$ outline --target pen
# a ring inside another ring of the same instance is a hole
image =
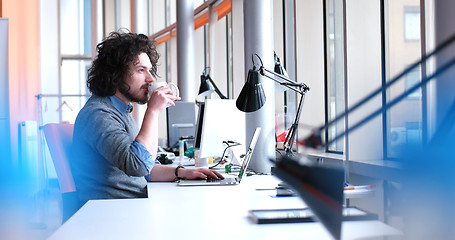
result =
[[[358,186],[348,186],[344,187],[344,190],[351,190],[366,189],[374,189],[374,185],[362,185]]]

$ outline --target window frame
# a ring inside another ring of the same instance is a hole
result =
[[[331,123],[330,112],[331,106],[328,106],[331,102],[329,98],[330,72],[330,55],[332,50],[329,43],[330,34],[329,29],[331,28],[330,24],[328,4],[330,4],[330,0],[324,0],[324,39],[325,77],[324,84],[327,104],[326,105],[326,126]],[[385,86],[387,82],[388,65],[387,44],[388,29],[386,16],[387,16],[386,0],[378,0],[380,4],[381,40],[381,85]],[[421,124],[422,137],[422,145],[428,140],[428,117],[427,106],[428,92],[425,85],[421,90],[418,98],[421,102],[421,106],[422,118],[418,120]],[[381,114],[383,130],[382,131],[383,138],[382,142],[383,150],[382,160],[396,160],[389,155],[390,131],[389,112],[386,111]],[[420,41],[421,39],[420,49],[421,53],[426,53],[426,32],[427,24],[423,24],[428,20],[425,17],[425,7],[426,1],[421,0],[419,8],[420,24]],[[344,136],[345,144],[345,151],[334,151],[330,149],[330,146],[326,146],[325,152],[345,155],[346,160],[349,160],[347,149],[349,145],[349,135]],[[342,21],[345,36],[343,36],[344,46],[346,47],[346,24],[346,18],[350,16],[346,16],[346,0],[343,0],[343,18],[335,20]],[[387,90],[382,90],[379,95],[382,97],[382,107],[388,103],[387,94]],[[426,66],[423,65],[418,69],[420,76],[426,77]],[[328,131],[325,131],[325,138],[329,142],[332,138]],[[347,73],[343,74],[345,85],[348,84]],[[409,8],[405,8],[405,12],[410,9],[415,12],[416,6]],[[351,130],[347,128],[349,119],[344,119],[346,129]],[[349,111],[346,103],[338,102],[335,104],[345,104],[347,111]],[[346,49],[344,51],[344,57],[347,57]],[[347,93],[343,98],[347,99]],[[348,66],[344,66],[346,71]],[[347,65],[346,60],[344,65]]]

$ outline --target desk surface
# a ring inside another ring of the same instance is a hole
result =
[[[254,176],[245,178],[240,185],[232,186],[213,186],[179,187],[174,183],[148,183],[148,190],[149,198],[143,199],[97,200],[89,201],[72,217],[55,232],[49,239],[154,239],[235,239],[332,239],[328,231],[319,223],[270,224],[260,225],[250,222],[247,216],[249,209],[301,208],[306,206],[299,197],[275,197],[273,189],[280,180],[270,176]],[[402,235],[399,231],[379,221],[353,221],[342,223],[342,239],[357,239],[383,236]]]

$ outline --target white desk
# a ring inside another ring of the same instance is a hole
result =
[[[332,239],[327,230],[319,223],[269,224],[258,225],[251,222],[247,219],[247,212],[251,209],[295,208],[306,206],[298,197],[274,197],[275,190],[255,190],[259,189],[271,189],[275,187],[279,180],[271,176],[255,176],[245,178],[239,186],[217,186],[177,187],[175,183],[148,183],[149,199],[99,200],[90,201],[86,204],[51,236],[49,240],[72,239],[158,239],[162,240],[171,239],[271,239]],[[356,239],[381,236],[402,235],[399,231],[379,221],[355,221],[342,223],[342,239]]]

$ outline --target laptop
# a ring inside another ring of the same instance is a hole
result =
[[[177,186],[207,186],[232,185],[236,185],[240,183],[246,171],[248,166],[251,159],[252,154],[261,131],[261,128],[256,128],[251,140],[238,175],[237,177],[227,177],[223,179],[213,179],[191,180],[187,180],[183,179],[178,182]]]

